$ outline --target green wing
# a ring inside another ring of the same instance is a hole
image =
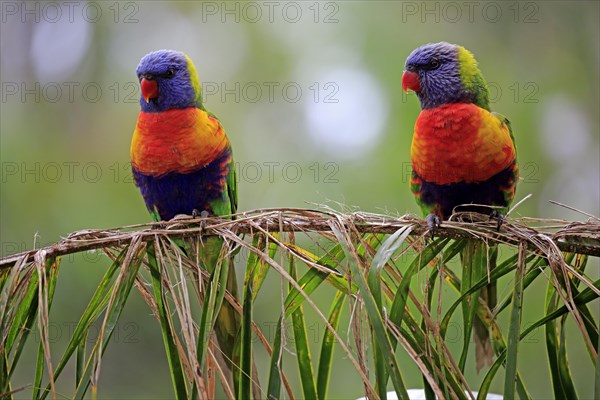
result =
[[[238,201],[237,192],[237,181],[236,170],[233,156],[233,152],[230,147],[230,159],[228,165],[229,170],[226,179],[226,183],[224,189],[223,198],[210,203],[214,215],[220,216],[234,214],[237,212]],[[219,118],[211,112],[207,111],[208,115],[220,122]]]
[[[236,171],[232,149],[229,164],[229,171],[226,180],[226,186],[224,189],[224,198],[211,203],[211,207],[214,214],[218,216],[233,214],[237,212],[238,201],[237,192],[237,180]],[[209,116],[215,119],[221,123],[218,117],[210,111],[206,110]]]
[[[210,204],[213,214],[217,216],[222,216],[236,213],[237,209],[237,183],[235,165],[232,157],[229,164],[229,170],[223,190],[222,197],[211,202]]]
[[[512,182],[509,182],[505,187],[501,188],[506,202],[509,206],[515,196],[516,188],[517,183],[519,179],[519,170],[517,162],[517,149],[515,141],[511,124],[508,118],[501,114],[494,112],[491,113],[503,123],[508,129],[509,133],[513,146],[515,150],[515,160],[513,164]]]
[[[229,200],[231,210],[230,211],[231,214],[236,214],[238,205],[237,184],[237,174],[234,161],[233,163],[233,155],[228,176],[227,177],[227,189]]]

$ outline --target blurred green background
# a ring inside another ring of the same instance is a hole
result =
[[[1,150],[0,239],[2,256],[52,243],[74,231],[87,228],[107,228],[150,221],[129,170],[129,146],[139,107],[135,69],[141,57],[152,50],[171,48],[186,52],[194,60],[202,81],[206,107],[220,117],[233,144],[239,177],[240,211],[269,207],[314,207],[313,203],[389,214],[419,213],[408,188],[410,140],[419,108],[415,95],[402,93],[400,81],[406,56],[417,46],[441,40],[461,44],[474,53],[491,88],[492,108],[510,118],[515,133],[522,176],[516,199],[533,194],[514,215],[582,220],[584,215],[547,203],[553,199],[598,216],[600,212],[599,110],[600,106],[600,15],[598,2],[426,2],[416,1],[260,2],[18,2],[1,2]],[[138,293],[133,294],[103,364],[101,397],[165,398],[172,395],[160,330]],[[62,349],[109,260],[91,253],[65,258],[52,313],[56,358]],[[535,399],[552,396],[542,331],[521,346],[521,371]],[[355,398],[362,394],[362,385],[350,365],[338,351],[330,394],[331,398]],[[593,373],[583,343],[577,338],[570,347],[573,372],[582,398],[593,397]],[[274,327],[279,305],[279,279],[271,274],[272,290],[257,300],[257,320]],[[524,298],[533,323],[543,310],[543,284]],[[15,386],[33,381],[33,366],[23,362],[15,378]],[[422,385],[416,367],[404,372],[411,388]],[[319,343],[324,327],[314,320],[315,347]],[[327,308],[331,293],[322,292],[316,301]],[[466,376],[475,382],[480,379],[471,368]],[[64,382],[58,387],[68,394],[74,389]],[[598,259],[593,259],[590,268],[598,276]],[[492,388],[501,392],[501,380]],[[454,344],[460,346],[460,332]]]

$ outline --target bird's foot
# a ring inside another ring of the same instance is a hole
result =
[[[441,223],[440,218],[435,214],[431,213],[426,216],[426,220],[428,228],[428,235],[432,240],[434,236]]]
[[[204,219],[209,217],[209,212],[205,210],[200,211],[196,209],[193,209],[192,214],[193,217],[196,218],[201,218],[200,225],[201,229],[204,229],[206,225],[206,221]]]
[[[207,218],[209,215],[208,211],[204,210],[200,211],[197,209],[193,209],[192,212],[192,217],[196,218],[200,217],[201,218]]]
[[[502,214],[496,210],[493,210],[490,214],[489,219],[491,220],[495,219],[497,223],[496,230],[499,231],[501,227],[505,220],[505,215]]]

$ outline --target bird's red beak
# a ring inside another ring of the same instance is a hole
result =
[[[402,76],[402,87],[405,92],[408,92],[409,89],[419,93],[420,90],[420,82],[418,74],[416,72],[406,71],[405,71]]]
[[[158,88],[157,81],[144,78],[142,78],[141,81],[141,88],[142,96],[145,100],[148,103],[150,99],[158,97]]]

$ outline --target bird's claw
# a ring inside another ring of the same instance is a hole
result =
[[[208,211],[204,210],[200,211],[197,209],[193,209],[192,212],[192,217],[196,218],[200,217],[201,218],[207,218],[209,215]]]
[[[203,219],[203,220],[200,221],[200,226],[203,230],[204,229],[206,225],[206,221],[204,219],[210,217],[209,216],[209,212],[205,210],[202,210],[201,212],[197,209],[193,209],[192,214],[193,217],[196,218],[200,217],[199,218]]]
[[[428,228],[428,233],[430,238],[434,237],[435,233],[441,224],[440,219],[436,214],[431,213],[426,216],[426,220]]]
[[[496,210],[493,210],[490,214],[489,218],[490,220],[495,219],[497,223],[496,230],[499,231],[500,231],[500,229],[505,220],[505,215],[502,214]]]

